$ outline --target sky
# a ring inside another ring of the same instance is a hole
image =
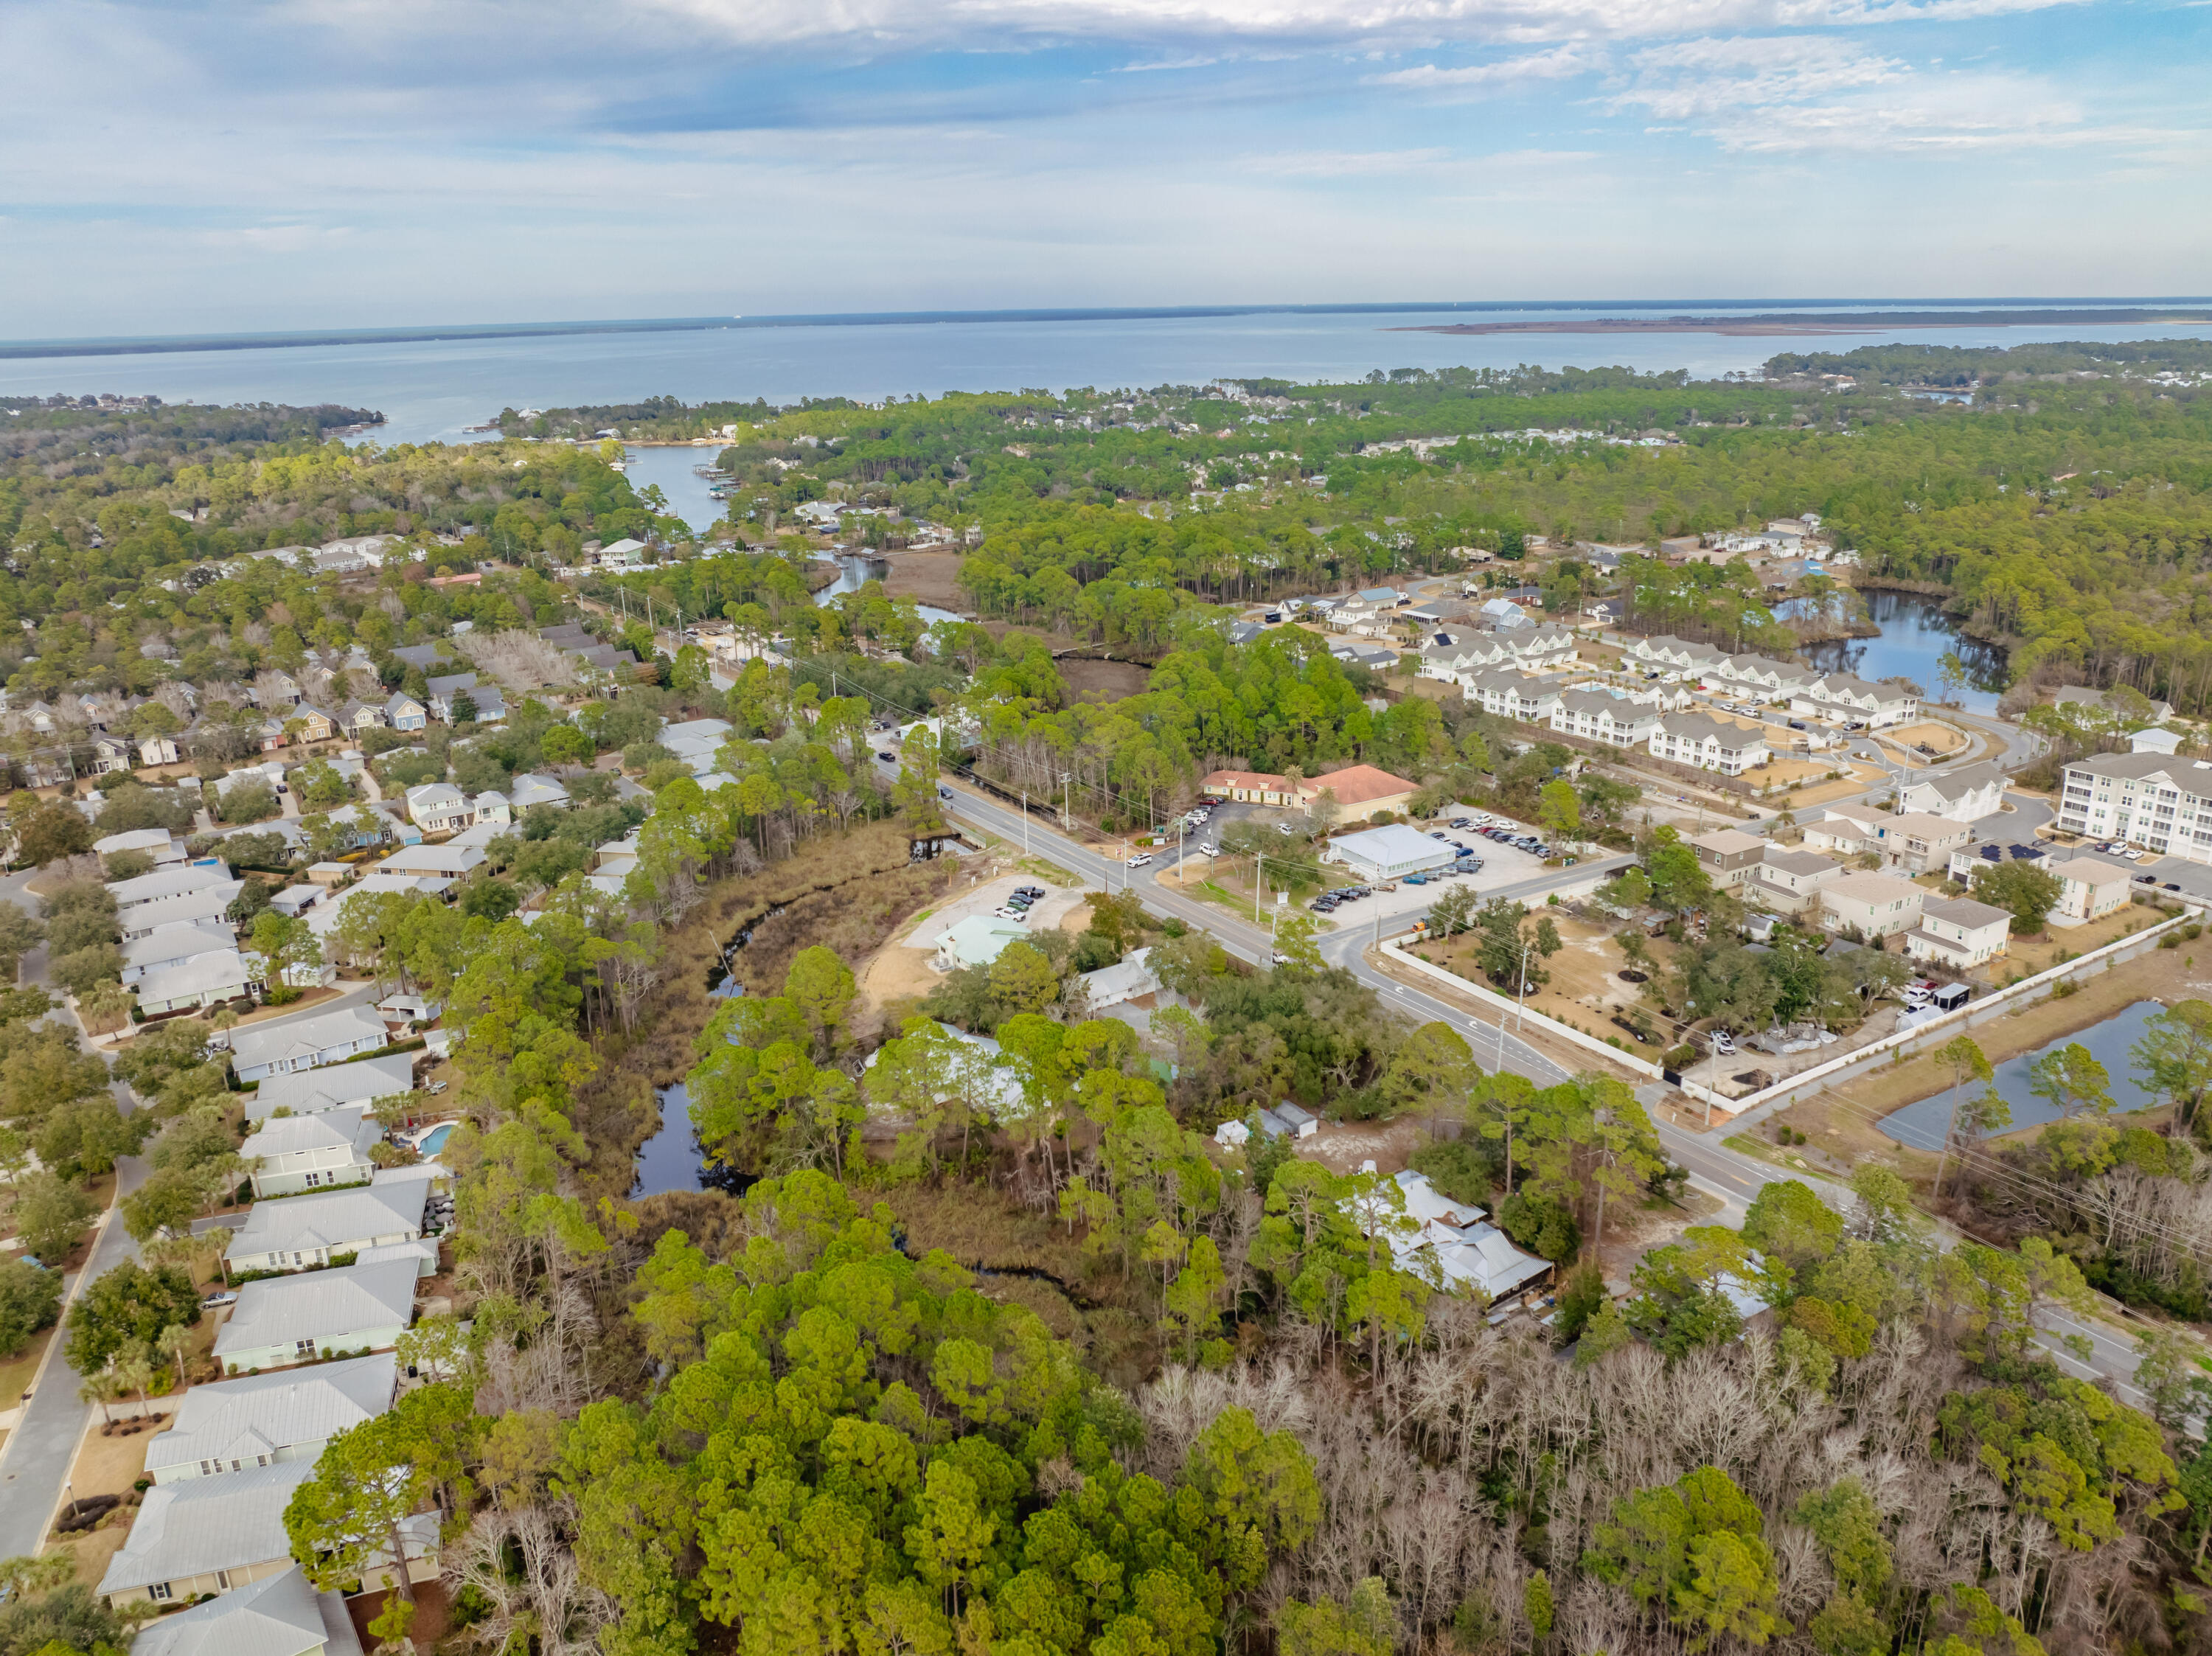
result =
[[[0,0],[12,106],[0,167],[0,331],[13,338],[532,319],[1054,306],[1456,300],[2199,294],[2212,284],[2212,0]]]

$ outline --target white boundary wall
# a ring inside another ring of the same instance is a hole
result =
[[[1684,1082],[1680,1089],[1687,1096],[1735,1116],[1771,1106],[1784,1107],[1849,1076],[2008,1015],[2062,982],[2094,975],[2158,947],[2161,937],[2207,913],[2203,905],[2191,904],[2179,914],[2015,983],[1954,1011],[1892,1034],[1780,1081],[1774,1086],[1741,1098],[1729,1099],[1697,1083]],[[1514,1001],[1407,952],[1395,939],[1382,944],[1383,954],[1505,1014],[1521,1011]],[[1664,1078],[1661,1066],[1539,1012],[1538,1022],[1547,1034],[1585,1048],[1632,1071],[1655,1079]]]

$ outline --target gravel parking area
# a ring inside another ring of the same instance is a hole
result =
[[[899,942],[907,948],[933,950],[949,928],[972,914],[990,915],[1019,887],[1045,885],[1044,882],[1030,874],[1019,873],[984,880],[963,889],[958,895],[937,908]],[[1033,931],[1057,929],[1068,913],[1082,905],[1084,894],[1081,889],[1046,887],[1048,895],[1031,907],[1024,923]]]

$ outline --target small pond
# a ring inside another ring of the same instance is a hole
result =
[[[1967,672],[1967,682],[1957,697],[1965,712],[1992,714],[2008,681],[2005,651],[1963,634],[1936,599],[1920,594],[1876,589],[1864,593],[1871,622],[1881,630],[1877,638],[1831,640],[1803,646],[1800,652],[1812,668],[1823,672],[1848,672],[1875,682],[1900,674],[1915,682],[1930,700],[1943,695],[1939,662],[1947,651],[1956,654]],[[1777,607],[1776,615],[1788,620],[1804,601],[1790,600]]]
[[[733,1168],[708,1165],[690,1119],[689,1090],[681,1082],[655,1091],[662,1118],[660,1129],[641,1147],[636,1159],[636,1174],[630,1194],[633,1198],[673,1191],[718,1190],[739,1196],[756,1181],[755,1176]]]
[[[2148,1019],[2164,1010],[2159,1002],[2146,1000],[2131,1004],[2102,1023],[2049,1042],[1996,1067],[1995,1086],[2012,1110],[2013,1125],[2002,1132],[2042,1125],[2058,1118],[2058,1111],[2031,1093],[2028,1071],[2033,1062],[2070,1042],[2083,1045],[2107,1071],[2117,1113],[2150,1108],[2161,1101],[2139,1085],[2131,1068],[2130,1049],[2142,1039]],[[1898,1109],[1875,1125],[1883,1134],[1906,1146],[1935,1150],[1942,1145],[1952,1101],[1948,1088],[1941,1093]]]
[[[817,606],[830,604],[842,595],[860,591],[870,580],[884,581],[890,572],[889,560],[863,554],[840,555],[821,554],[818,561],[836,562],[841,571],[836,579],[815,595]],[[963,618],[949,610],[927,604],[916,604],[917,610],[924,623],[956,622]]]

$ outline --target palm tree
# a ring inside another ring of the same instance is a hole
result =
[[[160,1356],[174,1365],[178,1386],[181,1390],[187,1383],[184,1360],[191,1343],[190,1331],[183,1325],[173,1324],[161,1329],[155,1343],[155,1350]]]
[[[112,1365],[112,1373],[116,1385],[122,1390],[136,1392],[143,1410],[147,1400],[147,1393],[155,1379],[151,1352],[143,1344]]]
[[[115,1379],[111,1367],[87,1377],[80,1384],[78,1394],[82,1402],[98,1404],[101,1410],[104,1425],[112,1423],[108,1406],[116,1395]]]

